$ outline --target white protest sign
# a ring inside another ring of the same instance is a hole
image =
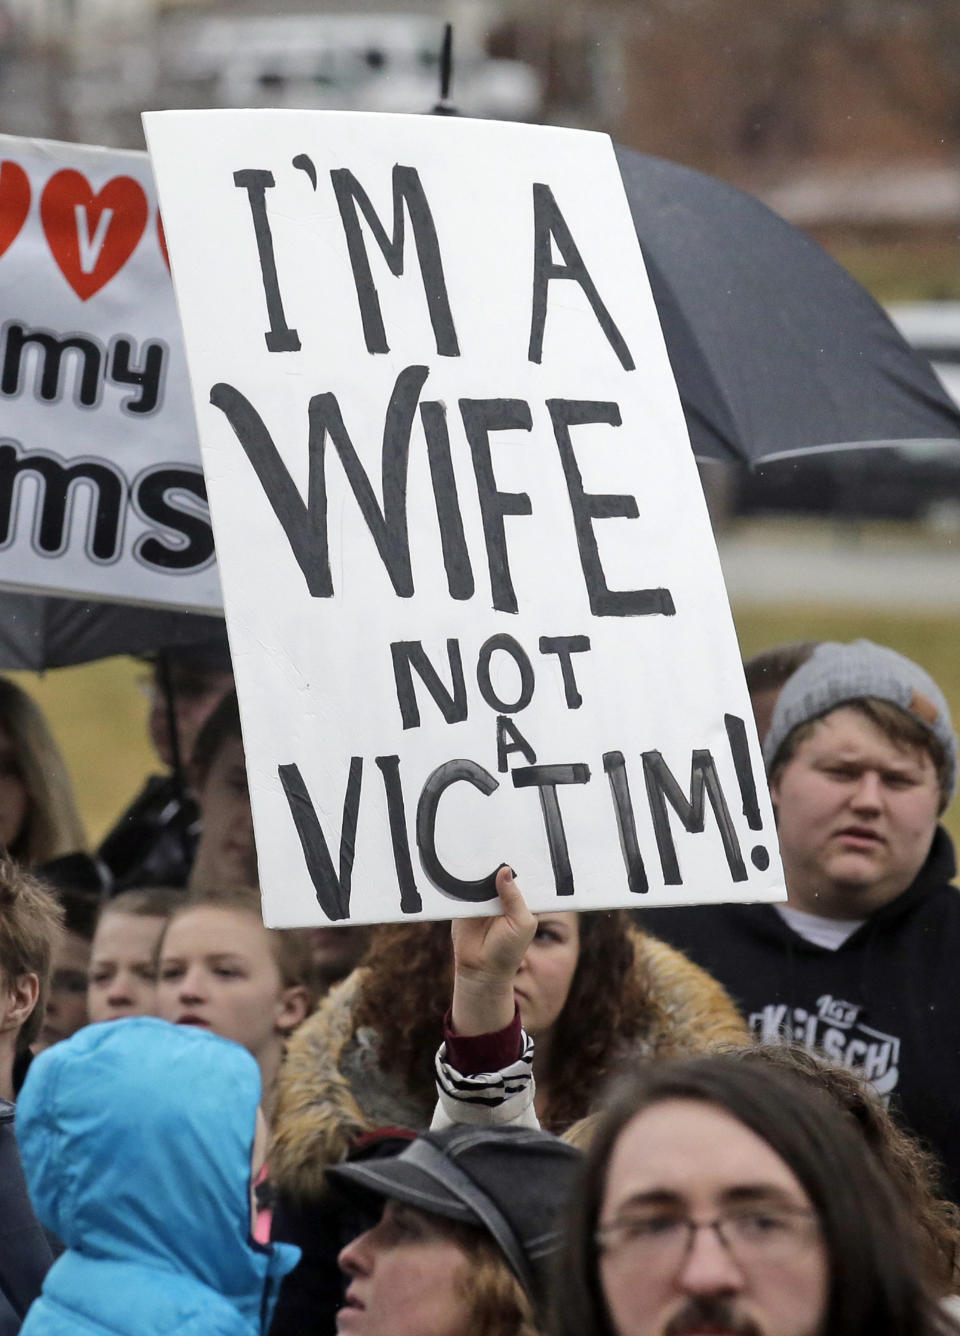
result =
[[[0,448],[0,586],[217,611],[221,598],[184,354],[148,155],[0,135],[0,282],[5,315],[0,334],[0,399],[4,422]]]
[[[169,112],[144,117],[160,193],[194,390],[240,701],[266,917],[273,926],[489,913],[495,867],[509,861],[535,909],[784,898],[774,823],[717,555],[647,279],[609,139],[596,134],[438,118],[290,112]]]

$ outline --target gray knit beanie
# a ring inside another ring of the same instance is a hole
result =
[[[786,738],[799,725],[818,718],[844,703],[866,698],[892,702],[925,726],[941,745],[947,758],[946,799],[952,798],[957,782],[957,742],[945,697],[931,677],[919,665],[893,650],[864,639],[850,643],[824,642],[788,680],[781,691],[763,747],[764,759],[769,773]]]

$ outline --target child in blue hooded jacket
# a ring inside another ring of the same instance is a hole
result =
[[[90,1026],[40,1055],[32,1065],[17,1105],[16,1126],[27,1182],[40,1221],[66,1244],[27,1317],[20,1336],[160,1336],[258,1336],[267,1331],[278,1281],[295,1265],[300,1250],[286,1245],[263,1246],[251,1240],[251,1186],[261,1078],[255,1060],[240,1046],[208,1033],[145,1017]]]

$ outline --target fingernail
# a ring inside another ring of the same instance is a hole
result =
[[[510,871],[512,879],[516,880],[516,872],[509,864],[505,863],[501,863],[497,869],[497,873],[504,868],[506,868]]]

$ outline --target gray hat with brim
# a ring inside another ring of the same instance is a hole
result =
[[[957,785],[957,739],[953,729],[947,700],[933,679],[916,663],[891,649],[864,639],[850,643],[824,642],[788,680],[781,691],[763,747],[764,760],[769,774],[785,741],[797,726],[821,717],[839,706],[864,699],[878,699],[894,704],[921,724],[940,743],[947,760],[945,799],[952,797]]]
[[[538,1302],[543,1297],[544,1266],[558,1249],[562,1238],[561,1217],[570,1195],[582,1155],[554,1136],[538,1130],[457,1126],[420,1135],[397,1155],[329,1167],[326,1175],[342,1192],[366,1202],[393,1198],[426,1212],[473,1225],[491,1236],[527,1293]]]

